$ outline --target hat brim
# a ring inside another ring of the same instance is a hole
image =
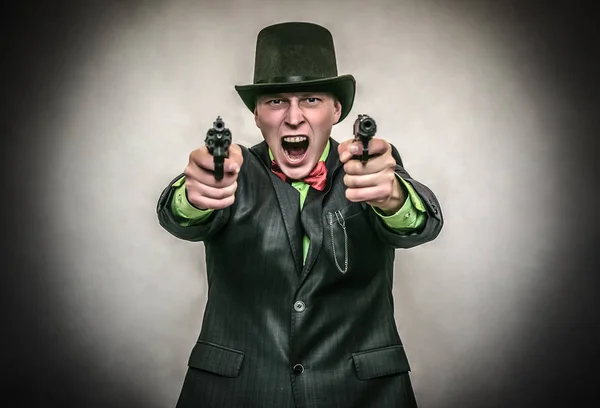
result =
[[[235,88],[244,103],[252,113],[256,105],[256,98],[261,95],[276,93],[307,92],[323,92],[332,93],[338,99],[342,106],[340,117],[337,123],[341,122],[348,115],[352,108],[356,91],[356,83],[355,78],[351,75],[342,75],[337,77],[312,80],[281,83],[252,84],[246,85],[236,85]]]

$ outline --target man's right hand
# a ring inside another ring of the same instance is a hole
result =
[[[214,159],[205,146],[197,149],[191,152],[189,158],[189,162],[184,171],[186,192],[189,203],[195,207],[202,210],[211,209],[217,210],[231,206],[234,201],[238,175],[243,163],[243,157],[241,149],[238,145],[232,143],[229,147],[228,152],[229,157],[224,160],[224,174],[222,179],[217,181],[214,176]]]

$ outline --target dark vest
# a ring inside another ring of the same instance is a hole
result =
[[[177,407],[278,408],[299,407],[392,408],[416,406],[409,376],[409,363],[395,324],[392,291],[395,249],[415,246],[435,238],[442,224],[439,205],[430,191],[418,182],[413,183],[418,192],[426,192],[425,200],[432,215],[422,230],[405,237],[388,229],[367,204],[349,202],[345,196],[344,171],[337,154],[337,143],[333,140],[326,164],[329,171],[327,185],[323,193],[311,188],[301,213],[298,191],[271,173],[267,145],[263,142],[250,149],[242,147],[244,161],[238,180],[235,203],[228,209],[215,212],[204,225],[185,228],[178,226],[168,210],[171,194],[167,186],[159,201],[158,213],[161,225],[178,238],[205,242],[208,297],[201,332],[189,360],[189,366]],[[311,240],[305,266],[302,265],[302,238],[305,233]],[[395,152],[399,169],[403,172],[399,155]]]

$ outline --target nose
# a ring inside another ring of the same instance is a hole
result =
[[[289,106],[289,108],[286,115],[285,120],[288,125],[296,127],[300,125],[303,121],[304,117],[303,112],[299,106],[297,101],[292,101]]]

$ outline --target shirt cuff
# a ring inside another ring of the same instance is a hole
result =
[[[402,230],[411,229],[415,229],[421,226],[425,220],[426,216],[426,210],[424,205],[420,198],[412,186],[397,174],[396,175],[399,181],[405,186],[408,193],[408,196],[403,205],[396,213],[388,216],[383,214],[376,208],[372,206],[373,209],[390,228]]]
[[[171,186],[175,189],[171,207],[173,214],[181,220],[180,224],[186,226],[200,222],[208,218],[213,211],[212,209],[202,210],[199,209],[190,204],[187,198],[185,186],[185,176],[183,176]]]

